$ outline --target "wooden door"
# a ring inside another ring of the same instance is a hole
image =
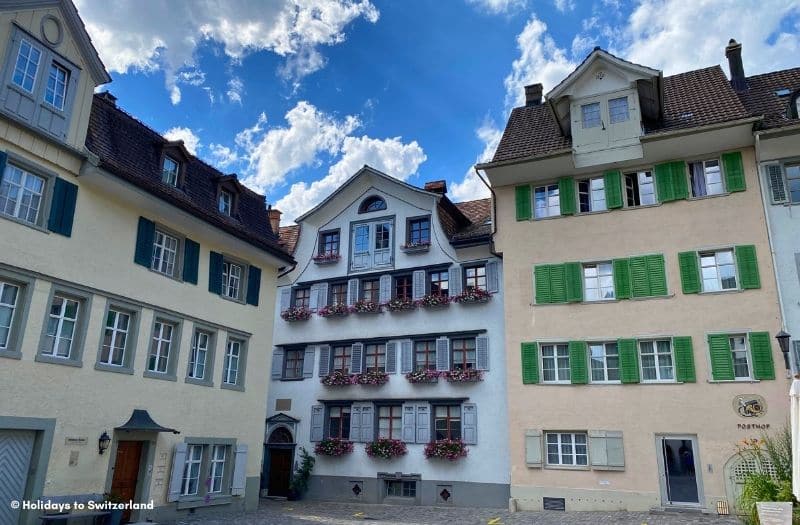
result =
[[[136,501],[136,488],[139,476],[139,471],[142,448],[142,441],[119,441],[118,443],[114,467],[114,471],[112,480],[111,493],[120,498],[123,502]],[[123,516],[123,522],[130,522],[131,510],[125,509]]]
[[[289,492],[289,485],[291,477],[293,449],[274,448],[270,448],[270,464],[268,494],[271,496],[287,496]]]

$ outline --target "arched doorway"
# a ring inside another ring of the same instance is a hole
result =
[[[741,494],[747,476],[752,473],[764,473],[770,475],[773,479],[777,479],[777,470],[773,463],[766,457],[759,458],[751,455],[746,456],[741,454],[734,454],[726,463],[723,470],[726,484],[726,491],[731,513],[736,513],[736,504]]]
[[[267,495],[274,496],[285,497],[289,495],[289,489],[293,468],[293,462],[295,446],[294,439],[291,431],[284,426],[280,426],[271,431],[266,444],[266,455],[268,456],[267,489]]]

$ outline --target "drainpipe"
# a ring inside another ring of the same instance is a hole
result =
[[[485,179],[480,174],[477,168],[473,167],[476,175],[489,190],[492,196],[492,231],[490,235],[490,253],[494,256],[502,260],[503,256],[495,251],[494,237],[497,232],[496,211],[497,213],[496,200],[496,195],[493,189]]]

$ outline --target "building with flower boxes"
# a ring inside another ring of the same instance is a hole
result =
[[[365,166],[317,207],[297,219],[297,225],[281,228],[281,237],[298,264],[279,280],[272,373],[268,403],[262,494],[287,495],[290,473],[300,446],[314,452],[317,458],[308,496],[315,499],[372,502],[506,507],[509,495],[509,468],[505,448],[496,445],[506,442],[505,376],[501,261],[491,252],[491,203],[489,199],[454,204],[447,198],[445,182],[433,182],[419,189]]]

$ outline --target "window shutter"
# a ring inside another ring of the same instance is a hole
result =
[[[710,334],[708,338],[712,376],[712,380],[735,380],[733,364],[732,354],[729,342],[729,336],[726,334]]]
[[[567,265],[562,264],[560,265],[550,265],[550,292],[551,302],[556,303],[562,303],[567,302],[566,266]]]
[[[401,349],[401,368],[400,372],[405,374],[411,372],[413,369],[413,345],[411,341],[403,341],[400,343]]]
[[[768,332],[751,332],[749,335],[749,341],[751,354],[753,361],[753,375],[755,379],[762,380],[775,380],[775,372],[770,340],[770,336]]]
[[[379,282],[379,303],[384,304],[388,303],[391,299],[392,276],[387,274],[385,275],[381,275]]]
[[[317,310],[328,305],[329,291],[329,287],[328,283],[319,283],[317,290],[317,299],[316,304]]]
[[[489,336],[481,335],[476,337],[476,369],[481,370],[489,370]]]
[[[689,197],[688,177],[687,177],[685,161],[676,161],[671,163],[672,179],[674,194],[674,199],[676,200],[685,199]]]
[[[618,170],[604,172],[604,185],[605,189],[606,205],[608,209],[622,208],[623,203],[622,197],[621,176],[621,172]]]
[[[319,362],[319,366],[318,373],[319,377],[324,377],[329,375],[330,365],[330,353],[331,349],[330,345],[325,344],[319,346],[320,357]]]
[[[415,403],[403,403],[402,408],[402,429],[401,433],[402,441],[409,443],[415,443],[416,439],[416,431],[415,424],[416,416]]]
[[[374,407],[372,403],[362,403],[360,418],[361,422],[360,433],[360,438],[362,442],[369,442],[374,440],[374,428],[375,424],[374,411]]]
[[[659,202],[668,202],[676,199],[672,173],[671,163],[665,163],[661,164],[657,164],[654,170],[657,195]]]
[[[629,258],[629,264],[631,276],[632,290],[632,297],[646,297],[650,295],[650,282],[647,265],[647,260],[645,256],[638,256]]]
[[[155,232],[155,223],[143,217],[139,217],[137,231],[137,236],[134,259],[135,263],[145,267],[150,268],[152,264],[154,236]]]
[[[684,294],[693,294],[701,292],[701,286],[700,275],[697,252],[683,252],[678,254],[679,267],[680,271],[682,290]]]
[[[550,265],[539,265],[534,267],[535,300],[536,304],[547,304],[553,302],[550,290]]]
[[[497,261],[489,261],[486,265],[487,287],[487,291],[491,293],[499,292],[499,265]]]
[[[389,341],[386,345],[386,364],[385,366],[387,374],[395,374],[397,371],[397,352],[399,343],[395,341]]]
[[[361,415],[362,403],[352,403],[351,408],[350,431],[349,436],[349,440],[353,442],[361,442]]]
[[[315,346],[311,345],[306,346],[304,353],[303,368],[303,378],[312,378],[313,376],[315,361]]]
[[[436,365],[438,371],[448,371],[450,368],[450,343],[448,337],[440,337],[436,339]]]
[[[348,288],[347,297],[348,305],[351,306],[355,304],[359,299],[359,279],[350,279],[348,282]]]
[[[616,259],[612,261],[614,286],[616,299],[630,299],[632,294],[631,287],[631,279],[629,261],[628,259]]]
[[[538,344],[535,342],[523,342],[521,345],[521,354],[522,376],[523,384],[535,384],[539,382],[538,351]]]
[[[178,500],[181,494],[183,474],[184,471],[188,446],[186,443],[179,443],[175,445],[173,457],[172,468],[170,479],[168,495],[167,500],[171,502]]]
[[[291,288],[287,287],[280,290],[280,303],[279,307],[281,313],[289,309],[291,304]]]
[[[55,233],[70,237],[72,230],[78,190],[78,186],[60,178],[55,179],[51,203],[50,214],[48,222],[48,229]]]
[[[246,488],[246,474],[248,447],[248,444],[236,444],[234,465],[231,488],[231,496],[244,496]]]
[[[561,215],[572,215],[576,212],[575,191],[575,180],[571,177],[564,177],[558,180],[560,204],[560,211]]]
[[[781,164],[770,164],[764,166],[764,170],[770,189],[771,199],[773,204],[783,203],[787,201],[787,196]]]
[[[760,279],[755,246],[753,245],[741,245],[735,247],[735,251],[740,288],[745,289],[756,289],[760,288]]]
[[[568,346],[569,350],[570,374],[570,379],[572,384],[584,384],[588,383],[587,350],[586,342],[582,341],[570,341]]]
[[[542,457],[542,432],[539,430],[525,430],[525,444],[526,466],[533,468],[541,468],[543,464]]]
[[[745,191],[746,187],[746,183],[741,151],[728,152],[721,155],[723,170],[725,178],[725,185],[728,192],[732,192]]]
[[[591,461],[591,465],[594,469],[598,467],[601,469],[608,465],[608,461],[606,441],[606,435],[605,431],[589,430],[588,432],[589,456]]]
[[[565,263],[564,268],[566,287],[566,302],[580,302],[583,300],[582,279],[582,264],[574,261],[569,263]]]
[[[430,427],[431,417],[430,404],[426,402],[416,402],[416,443],[425,444],[431,441],[432,439]]]
[[[456,297],[462,293],[463,283],[463,279],[461,265],[455,264],[448,269],[448,291],[450,297]]]
[[[616,431],[588,430],[589,446],[589,452],[592,468],[598,470],[621,470],[624,466],[624,453],[622,437],[622,432]]]
[[[426,272],[423,270],[415,270],[412,275],[412,299],[417,300],[421,299],[425,295],[426,289]]]
[[[531,217],[531,189],[530,185],[524,185],[520,186],[515,186],[516,216],[517,221],[529,220]]]
[[[249,268],[247,286],[247,291],[246,300],[247,304],[258,307],[259,303],[261,276],[261,269],[251,265]]]
[[[323,440],[324,436],[324,405],[314,405],[311,407],[310,430],[310,442],[318,442]]]
[[[273,351],[272,358],[272,362],[271,379],[278,379],[282,378],[283,372],[284,354],[284,350],[279,347],[275,347]]]
[[[189,283],[197,285],[198,281],[199,254],[200,248],[198,243],[188,238],[185,238],[184,243],[183,281]]]
[[[637,348],[637,343],[635,339],[619,339],[617,343],[620,363],[620,381],[625,384],[636,383],[640,382],[638,357]]]
[[[676,375],[676,380],[680,382],[695,382],[696,380],[693,350],[692,338],[687,336],[683,337],[673,337],[672,342],[675,363]]]
[[[363,343],[352,343],[351,350],[351,360],[349,369],[351,374],[362,374],[362,365]]]
[[[462,426],[462,441],[466,444],[477,444],[477,405],[473,403],[463,403],[461,408],[462,414],[461,420]]]
[[[650,296],[660,296],[667,295],[667,286],[665,270],[665,262],[663,254],[646,255],[647,269],[649,282]]]
[[[319,293],[319,289],[320,283],[310,285],[309,309],[312,311],[316,311],[318,309]]]
[[[223,255],[219,253],[211,251],[209,257],[209,292],[216,294],[221,294],[222,292]]]

